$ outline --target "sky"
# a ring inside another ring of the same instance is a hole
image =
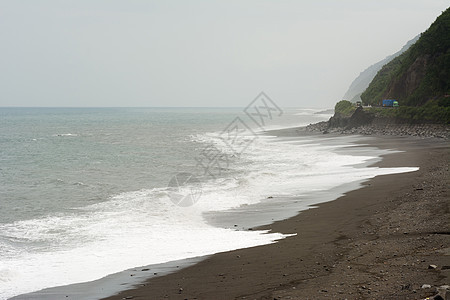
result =
[[[0,0],[0,106],[93,107],[244,107],[263,91],[281,107],[333,107],[342,97],[351,83],[364,69],[399,50],[406,42],[427,29],[448,5],[449,0],[195,0]]]

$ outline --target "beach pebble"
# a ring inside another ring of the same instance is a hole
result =
[[[423,284],[421,287],[422,289],[426,289],[431,288],[431,285],[427,284]]]
[[[448,300],[450,299],[450,286],[448,285],[444,285],[437,288],[438,294],[437,296],[441,296],[443,299]]]

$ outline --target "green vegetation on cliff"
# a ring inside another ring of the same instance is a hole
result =
[[[429,101],[424,105],[419,107],[415,106],[401,106],[397,108],[393,108],[373,107],[365,109],[368,113],[372,113],[375,117],[382,118],[388,118],[395,119],[397,123],[429,123],[450,124],[450,98],[440,98],[442,99]]]
[[[401,107],[404,106],[412,106],[409,108],[401,108],[401,113],[407,115],[407,111],[415,111],[414,115],[414,119],[418,119],[422,114],[417,107],[424,106],[422,110],[429,110],[426,114],[427,118],[433,118],[430,114],[434,114],[440,118],[450,112],[448,102],[450,102],[450,98],[444,96],[450,94],[450,8],[449,8],[439,16],[429,29],[422,34],[418,41],[405,52],[384,66],[377,74],[367,89],[361,96],[364,104],[379,105],[382,99],[397,99]],[[435,112],[434,109],[441,109],[445,112]],[[398,110],[396,114],[400,113]]]
[[[354,112],[356,108],[354,104],[351,102],[347,100],[342,100],[337,103],[336,103],[334,111],[335,113],[335,115],[337,115],[341,117],[347,117],[351,116]]]

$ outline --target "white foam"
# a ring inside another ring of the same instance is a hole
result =
[[[18,222],[0,226],[0,231],[3,236],[25,239],[27,247],[20,253],[12,253],[3,257],[0,263],[0,300],[19,294],[38,290],[42,288],[93,280],[131,267],[170,261],[270,243],[285,236],[275,233],[268,234],[262,231],[246,232],[212,227],[204,223],[198,207],[181,208],[172,204],[164,190],[145,190],[136,192],[124,193],[106,202],[86,207],[81,211],[72,215],[49,216],[45,218]]]
[[[78,134],[68,133],[64,133],[60,134],[55,134],[52,136],[67,137],[74,137],[78,136]]]
[[[346,183],[372,178],[378,175],[416,171],[418,168],[380,168],[374,167],[360,168],[354,166],[368,162],[378,157],[377,155],[346,155],[336,150],[347,148],[350,144],[321,145],[313,144],[307,139],[293,143],[284,141],[274,142],[274,138],[261,136],[242,154],[242,159],[251,162],[235,168],[241,168],[241,174],[246,174],[244,178],[246,185],[241,185],[234,188],[241,197],[262,199],[273,194],[286,194],[297,195],[314,190],[327,190]],[[378,151],[379,155],[394,151]]]
[[[272,137],[258,136],[233,164],[229,166],[233,175],[208,180],[202,184],[202,197],[193,207],[178,207],[169,200],[169,189],[163,188],[122,193],[105,202],[85,207],[69,213],[48,216],[43,218],[0,225],[0,236],[6,238],[0,241],[2,257],[0,264],[0,299],[49,287],[93,280],[133,267],[164,262],[271,243],[286,236],[276,233],[268,233],[264,231],[240,231],[213,227],[205,223],[202,214],[206,212],[219,211],[256,203],[272,195],[301,195],[314,191],[327,190],[346,183],[372,178],[379,175],[414,171],[418,168],[381,168],[371,167],[361,168],[354,165],[368,162],[389,151],[379,151],[375,154],[347,155],[342,151],[351,145],[344,140],[324,145],[307,138],[294,140],[281,139]],[[218,132],[191,137],[202,145],[211,143],[225,153],[232,153],[224,141],[218,138]]]

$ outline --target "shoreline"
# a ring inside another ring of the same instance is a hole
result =
[[[208,223],[221,227],[242,228],[239,230],[262,230],[298,235],[280,240],[273,244],[241,249],[178,261],[132,268],[94,281],[50,288],[28,294],[19,295],[11,299],[105,299],[244,299],[251,295],[250,299],[315,299],[329,296],[335,299],[356,298],[364,296],[355,293],[351,283],[346,287],[346,281],[341,278],[348,270],[337,269],[338,255],[346,251],[350,242],[358,243],[359,237],[346,239],[353,234],[341,234],[336,237],[335,222],[352,224],[361,219],[354,216],[356,207],[349,197],[355,199],[354,193],[360,191],[359,195],[364,195],[364,190],[372,186],[375,179],[380,178],[413,174],[423,171],[421,164],[421,169],[415,172],[384,175],[344,184],[318,194],[312,194],[306,208],[300,209],[294,204],[287,205],[293,212],[275,213],[276,218],[271,221],[267,217],[270,213],[270,206],[256,207],[255,211],[243,209],[240,215],[245,219],[239,219],[239,214],[230,213],[215,219],[208,219]],[[437,155],[438,161],[447,165],[444,179],[448,179],[448,163],[445,158],[449,153],[448,145],[442,139],[422,139],[407,137],[370,137],[353,135],[348,147],[339,149],[347,154],[353,153],[360,154],[362,149],[370,154],[373,149],[388,150],[383,154],[360,165],[362,168],[371,166],[388,167],[410,167],[419,166],[418,162],[425,158],[424,153],[433,153],[432,158]],[[297,128],[274,130],[267,133],[289,138],[299,136]],[[414,296],[436,294],[434,288],[425,291],[412,289],[413,284],[401,284],[402,288],[414,293]],[[324,135],[308,134],[303,136],[316,136],[334,143],[340,143],[339,138],[352,136],[337,134]],[[357,291],[363,290],[376,296],[370,281],[357,287]],[[331,287],[321,282],[332,274],[338,275]],[[322,263],[317,254],[336,263]],[[449,273],[445,270],[444,282],[448,284]],[[316,281],[312,290],[304,284]],[[387,293],[373,298],[391,298]],[[394,289],[393,299],[399,299],[399,294]],[[403,299],[422,299],[425,297],[407,297]],[[361,277],[352,272],[345,276]],[[391,194],[385,192],[384,187],[376,193]],[[437,234],[446,238],[449,230],[447,221],[447,234]],[[274,270],[282,276],[271,276]],[[337,207],[330,204],[335,202],[342,202]],[[347,243],[347,247],[338,251],[339,247]],[[258,215],[258,211],[266,214],[264,218]],[[284,205],[290,202],[281,200],[280,205]],[[346,220],[338,220],[339,213]],[[246,257],[247,262],[242,261],[240,257]],[[354,226],[350,233],[356,234]],[[367,245],[371,241],[367,240],[362,244]],[[262,225],[262,219],[268,221]],[[446,266],[450,264],[447,258]],[[339,286],[339,290],[332,292]],[[429,167],[428,163],[422,165]]]
[[[445,141],[426,139],[378,137],[364,144],[383,149],[398,149],[405,152],[385,155],[381,161],[373,165],[380,167],[420,166],[417,172],[378,176],[363,183],[363,187],[349,192],[336,200],[320,204],[291,218],[258,228],[287,234],[297,232],[296,236],[290,237],[273,244],[215,254],[196,264],[168,275],[150,279],[138,288],[121,292],[117,295],[106,299],[272,299],[313,299],[329,297],[336,299],[354,298],[421,299],[436,294],[436,286],[449,284],[449,259],[450,249],[443,245],[450,245],[448,220],[448,160],[449,148]],[[420,288],[425,284],[430,284],[432,288]],[[436,265],[437,269],[427,269],[431,265]]]
[[[263,226],[267,227],[274,222],[288,219],[295,216],[300,212],[322,203],[334,200],[348,191],[360,188],[363,179],[338,185],[332,188],[319,191],[312,191],[296,196],[286,196],[274,195],[270,202],[263,199],[260,203],[220,212],[204,214],[207,223],[215,227],[231,229],[241,231],[253,230]],[[101,299],[135,287],[145,283],[147,279],[166,275],[197,263],[219,252],[206,255],[154,264],[137,266],[115,273],[110,274],[96,280],[50,287],[8,298],[12,300],[29,299],[62,299],[60,298],[83,300]],[[361,149],[354,151],[355,141],[363,141],[365,137],[334,136],[330,135],[326,137],[317,136],[323,146],[346,145],[334,151],[355,152],[355,155],[361,155]],[[373,157],[364,162],[352,166],[356,168],[364,168],[380,160],[382,152],[374,148],[363,145],[364,153]],[[289,132],[289,129],[275,130],[269,132],[276,132],[279,137],[291,140],[292,136]],[[308,137],[306,144],[312,142]],[[294,136],[294,140],[297,140],[298,136]]]

